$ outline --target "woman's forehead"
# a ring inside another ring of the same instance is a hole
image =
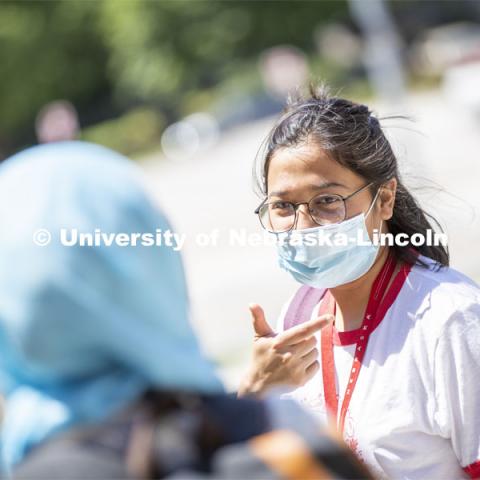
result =
[[[267,177],[269,193],[279,189],[292,188],[311,187],[313,186],[318,188],[332,186],[351,188],[352,185],[357,185],[362,179],[360,176],[337,162],[327,152],[317,145],[308,144],[291,147],[287,147],[277,150],[272,156],[269,166]]]

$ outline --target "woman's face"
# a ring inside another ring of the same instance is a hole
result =
[[[368,183],[365,179],[331,159],[321,148],[313,143],[305,143],[295,147],[281,148],[274,153],[270,161],[267,180],[268,190],[268,202],[277,201],[288,201],[293,203],[307,202],[319,194],[335,194],[344,197],[348,196]],[[368,231],[371,237],[373,229],[379,228],[381,221],[391,218],[393,209],[394,193],[396,183],[394,179],[386,184],[387,189],[382,189],[366,221]],[[345,201],[346,211],[346,219],[353,217],[363,212],[367,212],[373,199],[370,189],[366,188]],[[304,229],[318,226],[312,219],[308,211],[307,205],[301,205],[298,210],[298,215],[295,229]]]

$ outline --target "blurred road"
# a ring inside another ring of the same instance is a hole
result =
[[[281,307],[297,287],[289,276],[277,267],[274,247],[232,245],[229,238],[229,229],[251,233],[262,233],[253,211],[260,201],[252,191],[252,164],[257,150],[274,120],[269,118],[231,131],[214,147],[190,160],[176,162],[161,158],[161,154],[144,157],[141,162],[148,175],[155,196],[165,208],[176,230],[188,235],[183,253],[191,294],[194,323],[207,353],[220,364],[222,376],[230,388],[235,388],[249,358],[252,333],[247,304],[258,301],[264,308],[268,319],[273,325]],[[378,105],[373,106],[380,117],[390,114],[411,115],[415,123],[396,120],[386,121],[386,131],[398,155],[405,181],[412,187],[426,209],[438,216],[448,235],[453,266],[480,282],[480,256],[477,250],[480,245],[480,202],[478,194],[479,180],[480,123],[466,112],[451,105],[441,92],[410,94],[406,104],[394,108]],[[219,228],[218,247],[198,245],[196,233],[210,233]]]

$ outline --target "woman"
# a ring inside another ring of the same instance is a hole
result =
[[[354,452],[380,477],[419,479],[480,477],[480,289],[473,281],[449,267],[449,254],[442,245],[412,247],[411,241],[381,245],[373,243],[374,232],[388,233],[409,239],[415,234],[427,235],[432,227],[427,217],[401,181],[395,156],[378,120],[364,105],[312,91],[310,97],[292,101],[271,132],[266,143],[266,152],[259,166],[260,185],[265,197],[257,212],[264,228],[277,235],[279,264],[303,285],[283,310],[276,333],[268,324],[259,305],[250,305],[256,335],[252,365],[242,383],[239,394],[261,394],[273,386],[287,384],[294,388],[288,395],[310,408],[324,421],[332,420]],[[332,242],[342,237],[355,239],[348,242]]]
[[[0,167],[0,326],[0,391],[6,395],[5,413],[0,438],[4,469],[17,478],[54,479],[161,478],[172,476],[179,478],[276,478],[274,471],[286,471],[295,477],[321,473],[326,478],[361,478],[366,471],[334,441],[321,436],[317,425],[293,403],[239,401],[226,395],[213,369],[200,350],[189,320],[187,293],[180,255],[170,247],[140,243],[139,234],[154,234],[171,228],[164,215],[154,206],[145,193],[139,169],[122,156],[102,147],[74,141],[33,148],[13,157]],[[80,234],[118,235],[118,241],[88,246],[73,245],[74,231]],[[136,239],[136,243],[124,244],[127,237]]]

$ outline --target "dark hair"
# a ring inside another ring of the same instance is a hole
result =
[[[289,98],[285,110],[274,126],[264,143],[264,153],[261,157],[257,155],[254,171],[257,186],[263,194],[267,194],[268,190],[267,180],[270,161],[274,153],[280,148],[297,146],[307,141],[313,141],[329,154],[334,160],[362,177],[368,182],[372,182],[372,195],[379,186],[393,178],[397,179],[397,187],[392,219],[387,221],[389,231],[394,235],[401,233],[407,234],[409,239],[415,232],[427,236],[427,230],[433,229],[428,217],[441,229],[440,225],[433,217],[422,210],[418,203],[401,181],[396,158],[390,144],[383,131],[379,121],[366,106],[341,98],[330,95],[324,86],[315,88],[311,85],[309,97],[298,95]],[[449,265],[449,250],[442,245],[434,246],[423,245],[414,248],[421,254],[434,260],[438,268]],[[399,246],[395,244],[392,247],[397,258],[410,264],[427,265],[416,257],[411,245]]]

